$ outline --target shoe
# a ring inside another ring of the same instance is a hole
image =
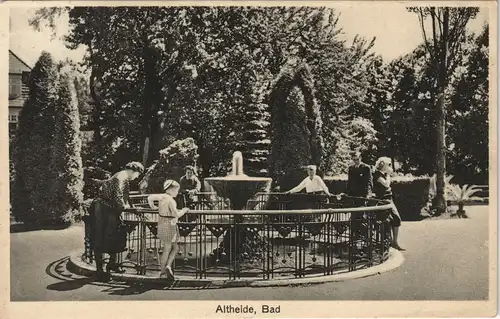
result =
[[[399,251],[405,251],[407,250],[401,247],[397,244],[392,244],[391,247]]]
[[[102,282],[109,282],[111,278],[110,274],[108,273],[106,273],[101,270],[96,272],[97,281]]]
[[[108,272],[108,273],[112,271],[116,273],[124,273],[125,271],[124,269],[118,266],[118,264],[108,264],[106,267],[106,272]]]

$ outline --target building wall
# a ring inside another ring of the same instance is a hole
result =
[[[10,73],[9,77],[9,135],[11,140],[16,132],[19,114],[29,93],[28,82],[29,72],[24,72],[21,74],[16,74]]]

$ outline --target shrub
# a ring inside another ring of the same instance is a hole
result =
[[[163,184],[166,179],[172,179],[178,181],[184,175],[185,165],[195,165],[198,158],[198,147],[192,138],[185,138],[187,139],[175,141],[166,148],[159,152],[160,159],[146,170],[144,177],[139,183],[139,188],[142,193],[163,193]]]
[[[327,176],[323,178],[323,179],[329,190],[332,194],[336,194],[345,193],[347,188],[347,178],[348,178],[347,174],[340,174],[342,175],[331,176]]]
[[[409,221],[420,220],[420,213],[422,208],[426,206],[429,200],[429,194],[430,178],[426,176],[413,177],[406,176],[404,177],[395,177],[392,182],[391,186],[394,196],[394,202],[400,213],[402,220]]]
[[[392,178],[391,187],[393,192],[394,202],[400,213],[402,220],[409,221],[420,220],[420,211],[425,207],[429,200],[429,194],[430,178],[426,176],[414,177],[416,176],[397,176]],[[340,176],[325,177],[324,180],[329,189],[332,194],[338,194],[346,191],[347,183],[347,175],[338,175]]]

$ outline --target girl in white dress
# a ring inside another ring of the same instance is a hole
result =
[[[157,236],[163,244],[163,250],[160,261],[161,272],[160,273],[160,278],[167,278],[173,280],[174,276],[173,271],[171,267],[179,248],[177,243],[180,237],[177,225],[178,219],[188,212],[189,208],[184,208],[179,211],[176,206],[176,202],[174,199],[178,194],[180,186],[176,181],[168,180],[164,184],[164,188],[165,194],[153,194],[148,197],[148,202],[151,208],[159,210],[159,216]],[[159,202],[158,206],[154,205],[155,200]]]

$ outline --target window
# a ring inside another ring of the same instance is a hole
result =
[[[12,114],[10,115],[9,116],[9,123],[17,123],[18,121],[18,115],[16,114]]]
[[[29,80],[30,72],[22,72],[22,84],[27,85],[29,84]]]
[[[9,125],[9,137],[11,140],[14,136],[17,130],[17,123],[10,122]]]
[[[21,96],[21,76],[19,75],[9,75],[9,99],[15,99]]]

